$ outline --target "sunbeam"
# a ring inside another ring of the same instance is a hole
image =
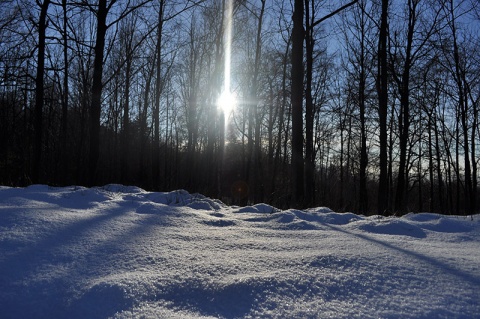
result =
[[[218,107],[223,111],[225,118],[225,124],[227,124],[228,119],[232,112],[235,106],[236,101],[235,96],[231,91],[231,52],[232,30],[232,21],[233,7],[232,0],[226,0],[225,4],[224,19],[224,52],[225,56],[224,67],[224,80],[223,89],[221,94],[217,102]]]

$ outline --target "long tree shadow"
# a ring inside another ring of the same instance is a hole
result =
[[[323,224],[326,226],[336,231],[370,242],[401,253],[414,258],[426,264],[428,264],[436,268],[442,272],[446,272],[460,280],[467,282],[471,284],[478,285],[480,290],[480,274],[476,276],[461,269],[455,268],[448,264],[432,257],[399,247],[392,244],[363,234],[357,233],[352,232],[329,224]]]
[[[106,318],[121,310],[130,308],[133,302],[118,285],[99,285],[95,284],[78,297],[79,288],[91,281],[95,282],[95,277],[111,270],[114,265],[107,265],[109,254],[121,255],[126,241],[150,232],[152,227],[168,224],[168,218],[156,213],[151,209],[151,214],[140,214],[132,222],[126,215],[137,212],[144,203],[129,204],[128,208],[121,200],[119,205],[110,203],[104,207],[97,207],[95,212],[90,212],[91,216],[80,216],[74,221],[64,224],[53,224],[42,231],[37,239],[33,233],[32,243],[24,247],[19,242],[11,241],[1,245],[9,245],[8,250],[13,253],[0,255],[0,311],[2,318],[74,318]],[[62,212],[62,207],[38,209],[30,208],[26,210],[36,214],[54,214]],[[79,209],[76,214],[82,213]]]
[[[44,317],[54,316],[63,317],[61,314],[65,296],[68,292],[71,281],[68,273],[63,273],[60,269],[69,268],[80,260],[85,258],[86,251],[77,250],[66,254],[63,247],[76,244],[94,228],[103,223],[107,223],[113,219],[119,217],[120,212],[114,213],[103,213],[73,222],[64,227],[57,230],[38,240],[27,247],[18,249],[18,251],[0,260],[0,283],[2,287],[3,298],[0,302],[0,311],[7,317],[11,318]],[[53,271],[59,271],[59,274],[52,274]],[[54,281],[51,277],[57,277]]]

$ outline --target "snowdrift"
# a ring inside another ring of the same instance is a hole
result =
[[[400,218],[375,216],[367,217],[349,213],[336,213],[325,207],[304,210],[280,210],[264,203],[245,207],[230,207],[199,194],[190,194],[183,190],[161,193],[148,192],[133,186],[111,185],[95,188],[73,187],[55,188],[43,185],[35,185],[25,188],[0,187],[0,318],[480,318],[480,216],[446,216],[427,213],[409,214]]]

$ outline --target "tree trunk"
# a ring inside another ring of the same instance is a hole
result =
[[[291,93],[292,115],[292,138],[291,142],[292,146],[292,179],[293,201],[295,206],[302,206],[304,199],[304,181],[303,176],[304,172],[303,153],[303,82],[304,78],[303,65],[303,45],[305,34],[303,26],[304,8],[302,0],[294,0],[293,24],[292,37],[292,46]]]
[[[97,169],[99,157],[100,145],[100,126],[101,104],[101,98],[103,86],[102,80],[105,39],[107,29],[106,20],[108,12],[107,5],[107,0],[98,0],[98,10],[96,13],[97,19],[96,42],[94,49],[94,64],[92,88],[92,93],[89,119],[90,119],[89,128],[90,126],[89,171],[89,182],[90,186],[94,185],[98,182],[97,173]]]
[[[68,49],[67,14],[67,0],[62,0],[63,14],[63,51],[64,67],[63,90],[62,108],[61,131],[61,173],[62,177],[61,178],[62,184],[67,185],[69,180],[68,167],[68,154],[67,145],[68,137],[67,139],[68,129],[68,115],[69,93],[69,62]]]
[[[145,89],[143,97],[143,108],[140,112],[140,129],[140,141],[139,164],[140,162],[139,175],[140,179],[143,181],[144,187],[151,189],[152,186],[151,181],[151,175],[148,171],[147,167],[147,145],[149,140],[149,136],[147,134],[147,117],[149,105],[150,94],[151,88],[151,84],[154,74],[155,69],[153,65],[149,69],[146,78]]]
[[[431,110],[428,114],[427,130],[428,136],[428,151],[429,163],[428,167],[429,173],[429,180],[430,184],[429,191],[429,211],[433,213],[435,204],[434,206],[435,201],[434,194],[435,194],[434,190],[435,186],[434,179],[434,168],[433,159],[434,161],[433,152],[432,129],[432,125],[434,121],[432,113],[434,112],[432,111]]]
[[[128,52],[127,56],[125,76],[125,94],[123,110],[123,117],[122,144],[120,149],[121,155],[121,173],[122,177],[121,179],[123,183],[130,184],[130,158],[129,154],[131,154],[130,145],[130,120],[129,116],[130,110],[129,106],[130,102],[130,83],[131,79],[132,57],[132,52]]]
[[[388,91],[387,56],[387,51],[388,11],[388,0],[382,0],[382,6],[380,28],[378,48],[378,65],[377,88],[379,103],[378,109],[379,123],[380,151],[379,159],[380,157],[380,170],[378,194],[378,205],[377,203],[378,214],[383,215],[388,212],[388,172],[387,149],[388,145],[387,136],[387,124],[388,102]]]
[[[473,121],[471,131],[472,129],[471,136],[471,153],[472,175],[472,179],[471,202],[471,214],[477,213],[477,192],[478,182],[477,175],[478,167],[477,169],[476,148],[476,130],[478,127],[478,104],[472,103],[473,111]]]
[[[289,131],[285,129],[285,113],[287,105],[287,91],[286,87],[288,71],[287,69],[290,43],[290,38],[289,41],[286,43],[285,52],[283,56],[281,90],[282,94],[281,101],[282,101],[279,114],[278,129],[278,133],[276,145],[275,157],[273,169],[273,173],[271,177],[271,188],[274,193],[276,188],[277,174],[278,169],[280,165],[280,158],[282,151],[282,136],[284,131]],[[283,156],[284,160],[287,156],[285,150]],[[275,197],[273,192],[272,194],[272,199]],[[276,197],[278,198],[278,194]]]
[[[248,143],[248,153],[249,157],[248,161],[252,164],[247,164],[247,168],[251,167],[248,172],[251,173],[247,176],[250,186],[253,191],[253,201],[258,202],[263,201],[263,188],[261,164],[261,152],[260,137],[261,117],[258,111],[257,93],[259,72],[262,53],[262,39],[261,35],[265,5],[266,0],[261,0],[261,6],[260,13],[258,17],[258,21],[255,46],[255,55],[253,75],[250,92],[251,100],[252,101],[249,105]]]
[[[313,205],[315,201],[315,161],[313,132],[314,126],[314,115],[312,91],[313,55],[315,41],[313,35],[313,29],[310,25],[313,23],[314,11],[314,6],[312,2],[312,13],[310,14],[310,0],[305,0],[306,32],[305,36],[306,48],[306,78],[305,101],[305,181],[305,204],[309,206]]]
[[[362,10],[361,36],[360,47],[360,78],[358,90],[359,98],[360,126],[361,124],[361,143],[360,160],[359,202],[359,212],[365,214],[368,210],[368,203],[367,180],[367,167],[368,163],[367,144],[366,119],[365,117],[366,109],[366,99],[365,95],[366,85],[366,77],[365,54],[365,47],[366,43],[365,36],[365,23],[364,10]]]
[[[464,156],[465,183],[464,190],[465,214],[473,213],[474,206],[475,206],[472,194],[473,192],[471,172],[469,138],[467,118],[468,114],[468,99],[465,80],[464,82],[465,72],[461,66],[460,55],[457,40],[455,17],[453,0],[451,0],[450,3],[451,27],[453,44],[453,55],[455,67],[455,80],[457,85],[459,97],[458,106],[460,114],[460,123],[462,128],[462,132]]]
[[[398,80],[400,97],[401,111],[399,117],[400,155],[398,171],[395,204],[395,210],[398,212],[406,212],[407,207],[405,201],[405,196],[406,188],[408,183],[406,170],[407,166],[407,151],[410,126],[410,75],[412,64],[412,52],[413,38],[416,20],[416,8],[417,2],[414,0],[408,0],[408,6],[409,12],[406,49],[405,54],[405,59],[401,79]]]
[[[152,113],[153,121],[153,136],[152,159],[152,180],[154,189],[159,189],[160,185],[160,125],[159,121],[160,111],[160,95],[161,97],[163,82],[162,84],[161,71],[162,61],[161,59],[162,49],[163,19],[165,0],[160,0],[160,5],[158,19],[156,49],[156,70],[155,93],[155,100]]]
[[[35,120],[34,125],[34,153],[32,171],[32,181],[35,183],[40,183],[41,179],[41,174],[43,146],[43,117],[44,95],[44,81],[45,59],[45,46],[47,21],[47,13],[50,2],[50,0],[44,0],[43,5],[42,3],[38,27],[38,46],[37,63],[36,78],[35,82],[36,86],[35,91],[35,111],[34,116]]]
[[[436,159],[436,163],[438,190],[438,197],[440,208],[441,213],[445,212],[443,193],[443,182],[441,170],[441,159],[440,148],[439,137],[438,126],[436,116],[437,115],[432,119],[434,127],[435,141]]]

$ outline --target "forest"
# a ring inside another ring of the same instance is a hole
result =
[[[280,208],[326,206],[336,211],[386,215],[426,211],[447,214],[470,214],[479,212],[478,192],[480,81],[480,2],[473,0],[361,0],[351,1],[305,0],[0,0],[0,185],[15,186],[35,184],[92,186],[113,183],[138,186],[150,191],[182,189],[217,198],[229,204],[267,203]]]

